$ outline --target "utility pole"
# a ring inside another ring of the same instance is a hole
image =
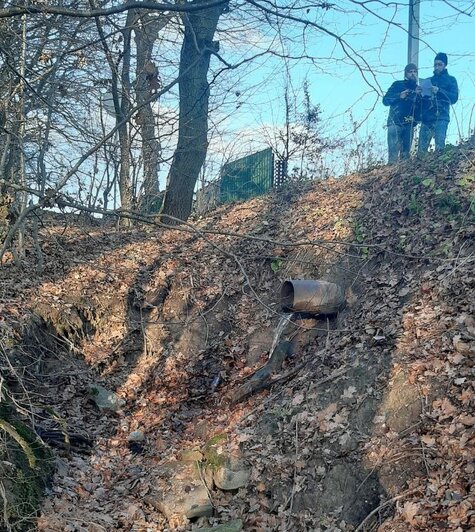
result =
[[[418,67],[419,53],[419,41],[420,19],[420,4],[422,0],[409,0],[409,11],[408,34],[408,63],[413,63]]]

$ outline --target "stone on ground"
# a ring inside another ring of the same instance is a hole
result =
[[[108,411],[117,412],[126,402],[118,396],[113,392],[100,385],[96,384],[91,384],[89,388],[93,400],[98,407],[102,411]]]
[[[222,490],[235,490],[246,486],[249,480],[250,474],[250,470],[243,460],[233,457],[227,457],[223,465],[219,466],[213,473],[213,479],[215,486]]]
[[[194,463],[170,462],[162,466],[159,472],[156,486],[157,490],[157,496],[148,501],[165,515],[169,519],[176,517],[183,517],[190,519],[205,516],[211,516],[213,512],[213,508],[206,488],[201,480],[197,467]]]

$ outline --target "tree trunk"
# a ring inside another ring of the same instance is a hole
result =
[[[183,15],[185,28],[184,37],[181,51],[179,91],[179,122],[178,141],[168,179],[168,185],[161,213],[185,220],[191,215],[194,188],[207,153],[207,147],[209,87],[207,76],[210,61],[211,49],[218,49],[218,43],[214,43],[213,39],[223,5]],[[165,218],[164,223],[174,223]]]
[[[165,27],[169,20],[169,16],[163,15],[158,17],[144,11],[134,29],[137,53],[136,66],[136,95],[137,103],[140,107],[136,119],[142,138],[143,184],[139,207],[141,211],[148,214],[158,212],[160,207],[159,180],[158,174],[161,160],[161,146],[156,134],[155,118],[152,107],[151,98],[158,89],[160,84],[158,74],[158,70],[152,59],[153,46],[161,29]]]
[[[117,66],[107,43],[103,29],[99,19],[96,19],[96,24],[106,58],[110,67],[112,80],[111,88],[117,124],[121,124],[118,128],[120,158],[119,181],[119,191],[122,210],[133,210],[133,192],[130,174],[130,147],[129,124],[124,121],[129,112],[130,106],[130,79],[131,37],[132,25],[135,14],[133,9],[128,11],[124,29],[122,30],[124,45],[122,56],[123,63],[120,78],[120,90],[119,87],[119,78]],[[131,220],[125,217],[121,217],[120,222],[120,226],[131,226]],[[94,7],[94,2],[90,1]]]
[[[130,168],[131,164],[130,157],[130,143],[129,124],[126,122],[120,126],[118,131],[119,137],[121,166],[119,176],[119,187],[121,202],[121,208],[125,210],[133,210],[133,192],[130,174]],[[130,92],[131,88],[130,77],[131,39],[132,26],[134,15],[133,10],[130,10],[127,15],[125,27],[122,32],[124,40],[123,61],[121,76],[120,120],[123,121],[129,112],[130,106]],[[120,225],[127,227],[131,225],[131,218],[120,218]]]

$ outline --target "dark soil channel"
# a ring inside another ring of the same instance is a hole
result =
[[[310,512],[324,520],[326,516],[337,516],[348,523],[358,524],[378,505],[385,493],[378,480],[377,473],[366,469],[359,449],[360,443],[372,432],[372,421],[380,402],[375,395],[358,405],[349,398],[345,407],[350,410],[349,424],[352,428],[351,435],[347,439],[334,441],[316,433],[313,447],[306,457],[307,464],[304,473],[307,477],[305,489],[294,495],[293,512]],[[312,406],[315,411],[323,409],[331,403],[340,401],[345,388],[351,383],[358,391],[376,386],[386,372],[391,358],[387,354],[374,359],[366,367],[355,363],[343,379],[325,384],[318,389],[318,396]],[[97,325],[107,326],[107,318],[99,311],[77,306],[73,309],[78,318],[72,327],[71,321],[63,322],[58,315],[54,319],[47,313],[46,320],[36,331],[35,338],[54,335],[67,338],[68,342],[80,344]],[[191,403],[182,405],[182,410],[171,414],[166,427],[180,434],[192,420],[201,417],[193,396],[208,388],[211,376],[204,379],[201,386],[198,381],[191,386],[189,398]],[[264,435],[278,435],[280,423],[286,419],[279,417],[278,410],[270,408],[259,422],[260,432]],[[134,323],[130,330],[139,337],[141,328],[146,327],[150,312],[138,312],[137,301],[130,297],[129,302],[129,317]],[[276,483],[270,489],[269,496],[274,506],[284,504],[293,487]],[[66,377],[53,379],[57,390],[69,386],[73,381],[78,394],[86,383],[77,378]],[[83,421],[83,432],[96,422],[91,417],[90,409],[86,408],[87,416]],[[162,305],[172,290],[168,285],[157,295]],[[316,324],[334,329],[338,321],[322,319]],[[43,373],[53,372],[59,361],[55,362],[50,359],[46,364]],[[338,368],[339,360],[323,361],[329,370]],[[252,463],[256,457],[244,447],[246,459]],[[173,341],[179,341],[183,331],[175,330],[172,334]],[[61,368],[65,369],[65,362],[70,355],[59,355]],[[112,435],[116,426],[116,419],[111,417],[109,429]],[[73,365],[81,365],[91,378],[90,370],[76,358]],[[296,317],[309,321],[315,317],[303,314]],[[300,344],[305,343],[305,330],[300,335]],[[207,365],[204,360],[198,373],[202,374]],[[225,302],[214,310],[222,312],[226,306]],[[298,413],[300,408],[296,407],[291,415]],[[313,335],[321,338],[324,331]],[[47,383],[51,394],[53,385]],[[93,321],[87,320],[86,315]]]

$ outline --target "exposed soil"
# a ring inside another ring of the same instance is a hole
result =
[[[28,256],[22,272],[7,262],[1,270],[2,335],[12,340],[3,350],[12,368],[23,368],[9,383],[19,403],[26,405],[41,429],[61,428],[91,439],[93,446],[55,446],[56,472],[34,526],[43,531],[190,530],[241,518],[246,530],[468,530],[475,525],[473,379],[475,335],[474,306],[474,263],[475,175],[473,146],[468,144],[444,154],[398,168],[384,167],[343,179],[293,186],[242,204],[224,206],[186,228],[122,232],[99,228],[65,229],[56,223],[39,231],[46,270],[35,274],[36,256]],[[237,455],[251,465],[250,484],[236,491],[211,490],[214,515],[191,523],[187,519],[167,518],[153,505],[169,462],[181,459],[184,452],[199,451],[205,463],[207,443],[215,436],[217,455]],[[225,398],[266,362],[279,315],[279,286],[287,278],[327,279],[343,286],[348,304],[336,317],[295,316],[282,337],[293,345],[274,386],[230,407]],[[105,385],[126,402],[117,412],[99,412],[89,391],[90,383]],[[138,449],[128,443],[129,433],[139,430],[146,436]],[[2,374],[12,370],[2,362]]]

